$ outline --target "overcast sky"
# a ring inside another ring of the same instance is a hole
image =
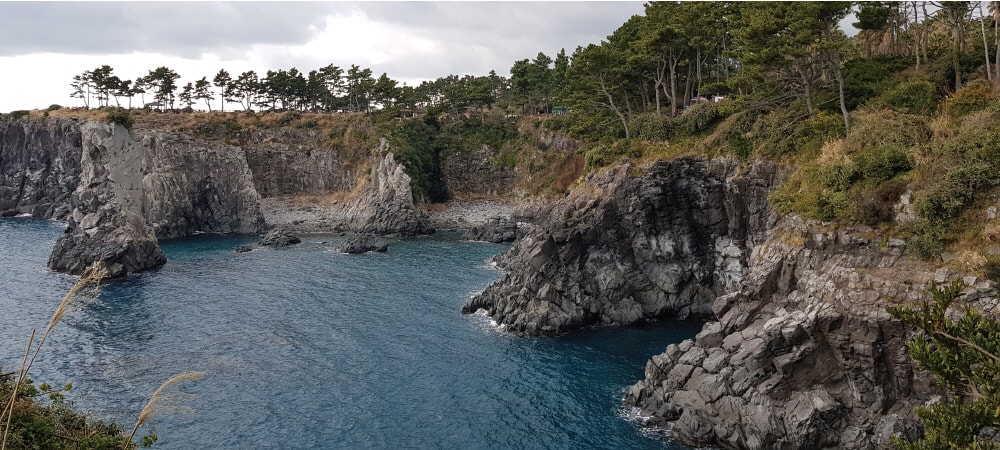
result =
[[[346,68],[353,64],[372,69],[376,77],[385,71],[392,78],[411,85],[450,74],[485,75],[492,69],[507,77],[513,61],[536,56],[539,50],[553,57],[562,47],[570,54],[577,46],[600,42],[633,15],[643,13],[643,2],[305,2],[301,3],[131,2],[0,2],[0,111],[43,108],[54,103],[66,106],[82,106],[81,100],[69,98],[71,77],[104,64],[112,66],[121,79],[135,79],[164,64],[181,75],[181,84],[206,76],[210,79],[223,67],[235,77],[240,71],[297,68],[304,73],[331,63]]]

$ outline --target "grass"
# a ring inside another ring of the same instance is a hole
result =
[[[0,398],[5,406],[0,414],[0,422],[4,426],[0,450],[12,448],[79,449],[132,449],[137,447],[132,440],[138,427],[162,412],[184,408],[170,399],[174,396],[167,392],[170,387],[181,382],[199,379],[204,375],[199,372],[186,372],[170,378],[156,390],[141,412],[137,421],[130,434],[126,436],[122,428],[113,422],[94,421],[72,410],[64,403],[62,393],[72,388],[71,384],[62,389],[54,389],[43,383],[36,388],[29,376],[32,366],[36,362],[47,339],[60,321],[71,311],[96,298],[103,280],[107,278],[107,271],[101,264],[95,263],[86,269],[60,301],[40,337],[36,341],[37,329],[32,329],[18,368],[15,372],[0,373]],[[51,403],[45,406],[34,399],[47,394]],[[149,435],[143,438],[144,447],[155,441],[155,435]]]

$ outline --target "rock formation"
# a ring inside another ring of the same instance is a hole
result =
[[[934,274],[923,264],[903,254],[903,241],[881,239],[869,232],[830,231],[793,217],[774,230],[769,240],[751,252],[751,270],[737,291],[717,298],[712,308],[718,320],[707,323],[695,340],[669,346],[665,353],[653,357],[646,367],[645,378],[629,390],[624,401],[638,407],[651,425],[671,424],[672,434],[685,443],[733,448],[876,448],[886,446],[890,435],[914,437],[921,432],[912,408],[926,401],[932,393],[927,376],[915,370],[905,346],[909,334],[884,311],[892,303],[922,299]],[[996,283],[971,281],[965,297],[968,301],[997,296]]]
[[[109,276],[115,277],[160,266],[166,262],[153,231],[142,216],[144,196],[143,189],[144,154],[141,147],[137,145],[126,128],[120,125],[87,122],[81,125],[82,145],[81,172],[77,189],[72,193],[70,204],[72,208],[66,233],[58,239],[49,260],[49,267],[55,270],[78,274],[93,263],[98,262],[106,269]]]
[[[350,231],[366,234],[410,236],[430,232],[426,218],[421,215],[414,206],[410,182],[411,178],[406,174],[402,165],[396,162],[386,140],[382,139],[372,158],[371,174],[365,185],[346,207],[347,227]]]
[[[239,147],[217,144],[210,145],[178,133],[149,132],[135,137],[145,156],[144,179],[144,216],[159,238],[173,238],[187,236],[199,231],[227,233],[254,234],[266,229],[260,206],[260,198],[244,152]]]
[[[76,189],[79,181],[82,144],[80,121],[72,119],[27,119],[7,122],[0,127],[0,212],[8,212],[4,215],[29,214],[37,218],[65,219],[70,212],[70,196]]]
[[[761,242],[775,219],[767,206],[767,195],[780,179],[772,164],[754,164],[744,171],[734,159],[702,160],[684,159],[654,163],[633,177],[628,165],[590,176],[586,184],[536,216],[542,218],[537,228],[497,260],[508,274],[462,307],[467,314],[483,308],[506,330],[531,334],[555,334],[593,324],[623,325],[663,316],[710,315],[712,300],[737,288],[745,272],[750,247]]]
[[[519,230],[517,221],[511,218],[499,217],[488,218],[483,224],[473,226],[463,234],[463,239],[467,240],[497,243],[513,242],[518,238],[524,236],[524,229]]]
[[[359,235],[346,240],[336,247],[337,252],[352,254],[359,254],[369,252],[379,252],[383,253],[387,251],[388,247],[386,242],[372,235]]]
[[[279,228],[269,231],[258,243],[258,245],[279,248],[290,246],[296,244],[301,243],[301,239]]]

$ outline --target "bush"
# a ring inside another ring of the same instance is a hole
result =
[[[283,113],[281,117],[279,118],[278,123],[281,126],[286,126],[300,119],[301,117],[301,113],[297,111],[289,111],[284,113]]]
[[[842,116],[821,111],[810,119],[803,106],[794,104],[773,111],[763,116],[756,121],[750,134],[757,156],[767,159],[775,159],[783,156],[802,155],[818,155],[823,145],[828,141],[843,137],[845,131]]]
[[[16,111],[11,111],[8,115],[9,119],[12,120],[17,120],[23,117],[26,117],[30,115],[30,112],[26,110],[14,110]]]
[[[120,124],[126,128],[131,129],[134,123],[134,120],[128,110],[123,108],[114,108],[109,110],[106,116],[107,123]]]
[[[942,223],[956,218],[973,202],[976,192],[986,187],[996,184],[997,178],[996,170],[990,165],[978,161],[955,168],[948,172],[940,183],[915,202],[916,210],[920,215],[931,222]]]
[[[989,81],[980,79],[968,83],[963,88],[947,99],[944,109],[945,113],[953,117],[959,117],[974,112],[982,110],[997,100],[997,96],[993,92],[992,86]]]
[[[629,140],[620,140],[609,144],[607,143],[600,144],[585,151],[585,171],[590,172],[598,168],[603,167],[615,162],[623,156],[632,157],[642,157],[642,147]]]
[[[677,123],[668,115],[658,115],[654,113],[643,113],[633,117],[630,124],[630,132],[633,137],[641,139],[663,141],[667,140],[673,136]]]
[[[676,127],[679,131],[683,131],[689,134],[696,134],[708,130],[716,121],[722,117],[717,104],[713,102],[699,103],[693,105],[678,118],[678,123]]]
[[[878,183],[889,180],[912,169],[913,164],[909,156],[904,150],[897,148],[871,147],[851,156],[860,175],[865,179]]]
[[[887,147],[908,148],[926,143],[932,138],[932,132],[927,118],[923,116],[901,113],[886,109],[870,109],[857,113],[849,131],[845,136],[844,143],[848,152],[857,152],[869,147]]]
[[[58,110],[62,108],[62,106],[58,104],[52,104],[45,110],[48,111],[53,111]]]
[[[936,109],[940,99],[940,95],[934,83],[925,79],[915,79],[903,82],[874,99],[873,105],[888,108],[901,113],[927,116],[932,114]]]

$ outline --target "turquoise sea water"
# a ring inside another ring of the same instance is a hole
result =
[[[150,421],[159,437],[154,449],[227,448],[444,449],[681,449],[662,435],[644,431],[627,419],[620,400],[626,388],[641,377],[646,360],[670,343],[695,336],[697,324],[671,321],[639,328],[599,328],[560,338],[524,338],[498,332],[484,316],[462,316],[459,309],[467,298],[501,275],[486,262],[505,246],[460,241],[453,235],[393,241],[387,254],[344,255],[331,251],[340,237],[312,236],[296,247],[234,253],[237,246],[252,244],[253,238],[212,235],[161,243],[169,262],[161,269],[106,284],[98,298],[67,315],[54,331],[33,370],[34,380],[55,385],[75,383],[67,398],[95,416],[131,424],[150,395],[164,380],[181,371],[204,371],[205,379],[181,386],[191,397],[175,399],[189,411],[169,411]],[[47,271],[45,263],[54,241],[63,232],[61,223],[17,218],[0,221],[0,365],[14,367],[31,327],[42,328],[75,278]]]

